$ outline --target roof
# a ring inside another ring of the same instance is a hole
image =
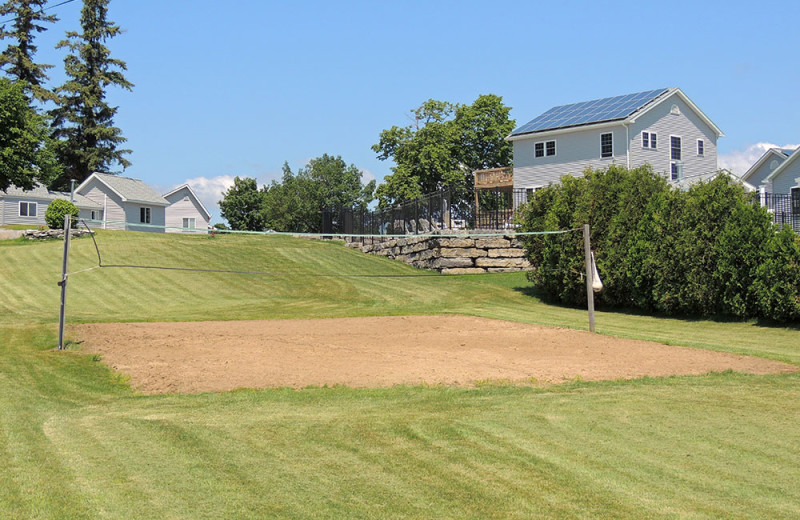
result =
[[[769,148],[764,153],[741,177],[744,181],[748,179],[759,169],[766,163],[770,156],[775,155],[777,160],[781,160],[783,162],[791,154],[793,150],[776,148]]]
[[[789,157],[774,170],[766,177],[765,181],[771,181],[780,175],[784,171],[789,168],[790,165],[797,161],[800,157],[800,153],[790,153]]]
[[[51,201],[58,198],[69,200],[70,196],[70,192],[60,192],[50,190],[41,183],[37,183],[32,190],[25,190],[12,185],[6,191],[0,190],[0,197],[9,196],[19,198],[27,198],[37,200],[42,200]],[[100,205],[78,193],[73,193],[73,201],[77,207],[91,209],[101,209]]]
[[[562,129],[566,129],[615,122],[634,122],[637,117],[645,113],[673,94],[678,96],[697,113],[708,126],[720,136],[724,135],[720,129],[678,88],[664,88],[653,90],[553,107],[527,123],[514,130],[508,138],[512,138]]]
[[[162,196],[141,180],[110,174],[96,172],[92,174],[77,187],[75,191],[79,191],[93,179],[97,180],[108,187],[126,202],[133,202],[164,206],[168,206],[169,202]]]
[[[789,156],[796,150],[794,149],[777,149],[779,152],[788,157]]]
[[[164,199],[165,198],[182,190],[187,189],[190,194],[195,200],[201,209],[205,214],[208,220],[210,221],[212,217],[209,211],[205,207],[195,193],[192,188],[188,184],[184,184],[174,189],[163,195]]]

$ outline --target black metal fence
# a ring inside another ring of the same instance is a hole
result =
[[[758,202],[768,210],[772,217],[774,223],[782,227],[789,226],[796,232],[800,232],[800,190],[793,190],[792,194],[762,193],[758,194]]]
[[[416,200],[393,205],[389,208],[373,210],[346,208],[325,210],[322,215],[323,233],[327,234],[388,235],[423,234],[439,231],[476,230],[502,230],[515,228],[514,215],[518,208],[527,201],[532,191],[523,189],[519,190],[472,190],[456,194],[447,189],[423,196]]]

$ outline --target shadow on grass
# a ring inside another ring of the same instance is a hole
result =
[[[655,319],[674,320],[692,323],[707,321],[723,324],[728,323],[750,324],[757,327],[787,329],[800,331],[800,322],[780,322],[763,318],[756,318],[744,319],[726,315],[718,315],[697,317],[683,314],[677,314],[671,315],[647,311],[630,307],[617,307],[599,304],[595,302],[595,311],[629,316],[646,317]],[[585,307],[564,304],[556,301],[542,290],[532,286],[521,286],[511,287],[512,290],[523,295],[537,300],[546,305],[564,309],[579,310],[585,310]]]

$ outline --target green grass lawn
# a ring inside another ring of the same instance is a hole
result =
[[[727,373],[704,376],[595,383],[578,382],[541,388],[485,386],[474,389],[413,387],[367,390],[343,388],[280,389],[193,395],[141,396],[132,393],[123,378],[81,351],[55,352],[62,242],[0,241],[0,518],[787,518],[800,517],[800,375],[754,376]],[[544,304],[531,293],[523,275],[428,276],[402,264],[362,254],[333,243],[278,237],[172,237],[106,232],[98,236],[104,263],[140,263],[277,272],[278,276],[109,268],[86,271],[70,276],[67,312],[69,322],[288,318],[456,313],[575,328],[587,328],[586,311]],[[596,329],[601,333],[766,357],[800,365],[800,332],[792,328],[766,327],[751,323],[681,320],[599,311]],[[90,239],[74,240],[70,271],[79,271],[97,263]]]

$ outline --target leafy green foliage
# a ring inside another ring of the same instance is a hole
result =
[[[0,189],[5,189],[12,184],[23,189],[31,189],[36,182],[46,183],[60,171],[53,149],[53,144],[49,137],[49,130],[45,120],[30,104],[24,92],[24,84],[17,82],[13,82],[5,78],[0,78]]]
[[[375,180],[362,185],[361,172],[354,164],[347,165],[340,156],[335,157],[325,154],[312,160],[294,175],[286,162],[283,167],[283,176],[281,181],[273,181],[266,191],[261,214],[266,227],[278,231],[311,232],[321,232],[321,213],[324,208],[354,208],[365,209],[372,199],[375,188]]]
[[[540,190],[521,212],[522,229],[528,231],[577,228],[586,223],[591,224],[592,244],[605,289],[597,298],[599,303],[665,313],[701,316],[726,315],[742,318],[758,317],[783,321],[800,320],[800,253],[795,236],[789,228],[778,233],[765,209],[755,204],[742,188],[723,175],[709,182],[696,184],[685,192],[672,188],[647,166],[631,170],[612,165],[606,170],[586,170],[584,178],[564,177],[561,183]],[[585,305],[585,287],[580,274],[584,271],[582,241],[578,233],[552,236],[536,236],[525,239],[527,251],[534,268],[528,278],[551,299],[572,305]]]
[[[46,0],[8,0],[0,6],[0,17],[13,17],[13,28],[9,30],[4,26],[0,27],[0,39],[9,39],[14,40],[16,44],[10,44],[0,55],[0,67],[10,76],[23,84],[26,94],[39,101],[54,101],[56,97],[54,93],[41,86],[48,78],[45,71],[54,66],[43,64],[37,64],[32,60],[38,48],[33,44],[36,33],[42,33],[45,29],[41,22],[52,23],[58,20],[57,16],[45,14]]]
[[[76,227],[79,214],[79,208],[73,203],[64,199],[54,199],[48,206],[45,213],[45,221],[49,228],[54,229],[63,229],[64,225],[65,217],[68,214],[72,215],[72,220],[71,227]]]
[[[234,180],[234,185],[223,194],[223,198],[219,203],[222,217],[226,219],[233,230],[260,231],[265,229],[263,219],[260,212],[264,200],[265,190],[259,190],[255,179],[247,178],[241,178],[237,176]]]
[[[472,170],[506,166],[511,163],[511,146],[504,138],[513,130],[514,121],[509,119],[510,108],[503,105],[501,97],[494,95],[482,95],[471,105],[455,105],[447,102],[430,99],[412,112],[414,123],[405,127],[394,126],[381,132],[379,142],[372,147],[380,160],[393,159],[396,165],[376,192],[382,208],[399,201],[416,199],[425,194],[446,188],[462,193],[473,186]]]
[[[67,32],[67,39],[61,41],[56,48],[67,48],[70,52],[64,59],[67,81],[55,90],[59,96],[57,107],[50,112],[53,119],[54,135],[58,140],[58,159],[64,166],[64,173],[53,183],[56,188],[66,189],[71,179],[81,182],[95,171],[110,173],[115,165],[120,165],[123,169],[132,164],[125,157],[131,150],[117,148],[126,141],[120,129],[114,126],[113,119],[118,109],[109,105],[105,100],[106,87],[117,86],[130,91],[134,85],[124,77],[122,72],[127,69],[124,61],[112,58],[105,42],[121,33],[120,27],[107,19],[108,0],[85,0],[81,15],[82,34],[73,31]]]

